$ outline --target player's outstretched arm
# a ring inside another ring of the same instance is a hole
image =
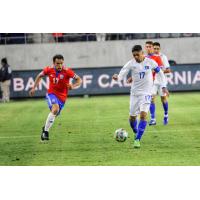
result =
[[[117,81],[119,80],[119,81],[123,80],[123,78],[127,76],[130,70],[131,64],[130,66],[131,61],[130,61],[126,63],[122,68],[119,73],[120,74],[115,74],[112,76],[112,80],[113,78],[116,82]]]
[[[38,85],[41,79],[44,75],[41,73],[39,74],[38,74],[35,80],[34,86],[32,88],[29,92],[29,95],[32,97],[34,95],[35,91],[35,89]]]
[[[80,86],[82,84],[82,80],[77,74],[74,79],[75,79],[75,83],[73,84],[69,84],[68,87],[69,90],[75,89],[75,88]]]

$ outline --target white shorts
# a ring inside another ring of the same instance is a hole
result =
[[[151,97],[152,99],[151,95],[130,95],[130,116],[138,116],[142,111],[148,113],[150,107],[151,101]]]
[[[166,94],[164,94],[162,90],[162,86],[157,84],[154,84],[153,87],[152,91],[152,95],[154,95],[154,96],[158,94],[160,96],[166,96]]]

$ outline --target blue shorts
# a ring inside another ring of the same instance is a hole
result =
[[[57,98],[54,94],[46,94],[46,98],[50,111],[52,109],[52,105],[54,104],[58,104],[59,106],[59,111],[57,115],[59,115],[61,111],[64,107],[65,103],[64,103]]]

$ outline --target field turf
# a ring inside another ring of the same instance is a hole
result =
[[[100,166],[187,166],[200,165],[200,93],[174,93],[170,95],[169,104],[169,124],[166,126],[162,125],[163,115],[163,109],[159,97],[157,97],[157,125],[152,127],[148,126],[141,142],[141,149],[133,149],[133,135],[128,123],[129,95],[119,96],[105,96],[85,98],[69,98],[62,113],[56,120],[50,132],[50,141],[43,144],[40,140],[41,129],[49,112],[47,105],[44,99],[35,99],[19,101],[12,101],[6,104],[0,104],[0,165],[20,166]],[[125,128],[129,134],[127,141],[120,143],[113,138],[113,132],[119,128]]]

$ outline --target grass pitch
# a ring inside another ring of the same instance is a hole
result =
[[[157,117],[157,125],[152,127],[148,126],[141,142],[141,149],[133,149],[133,134],[128,122],[129,102],[129,96],[109,96],[85,98],[69,98],[62,113],[56,120],[50,132],[50,141],[46,143],[40,142],[40,138],[41,128],[44,124],[49,111],[45,100],[41,100],[35,99],[23,101],[13,101],[7,104],[0,104],[0,165],[29,166],[41,166],[45,165],[56,166],[145,166],[187,166],[200,165],[200,117],[199,113],[200,109],[200,93],[173,93],[169,99],[169,125],[165,126],[162,125],[163,115],[163,111],[159,96],[157,99],[156,109]],[[127,141],[120,143],[113,138],[113,133],[118,128],[125,128],[129,134]]]

